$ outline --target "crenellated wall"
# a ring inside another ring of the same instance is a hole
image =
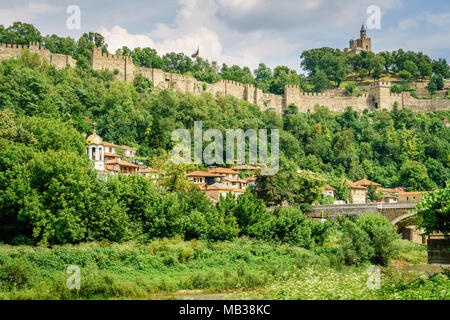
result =
[[[0,43],[0,60],[3,60],[13,58],[18,58],[21,54],[23,49],[27,49],[28,48],[30,52],[36,53],[42,58],[47,59],[50,63],[58,68],[63,68],[67,66],[75,67],[76,61],[71,56],[59,54],[55,54],[44,48],[41,48],[39,42],[32,42],[27,46],[6,44]]]
[[[130,82],[139,74],[151,80],[155,87],[164,88],[170,88],[176,91],[184,93],[200,94],[206,92],[216,95],[230,95],[259,106],[263,110],[273,110],[281,115],[285,108],[291,104],[295,104],[300,112],[313,111],[316,105],[327,106],[331,111],[342,112],[349,107],[355,110],[362,111],[366,109],[392,109],[396,102],[400,108],[409,108],[415,112],[426,112],[436,110],[450,110],[450,99],[416,99],[408,93],[394,94],[390,92],[391,83],[380,81],[370,84],[369,92],[358,97],[348,97],[337,95],[335,91],[328,91],[324,93],[309,93],[301,92],[299,86],[291,85],[286,85],[284,89],[284,95],[277,95],[263,92],[252,85],[245,84],[230,80],[222,80],[212,84],[201,82],[192,77],[183,75],[165,72],[159,69],[140,67],[134,65],[131,56],[120,56],[102,52],[101,48],[94,48],[92,50],[91,65],[94,70],[108,70],[114,73],[117,78]],[[46,59],[58,68],[76,65],[76,61],[70,56],[52,53],[48,50],[42,47],[36,42],[27,46],[0,44],[0,60],[19,57],[23,49],[26,48]]]
[[[327,106],[331,111],[342,112],[348,107],[362,112],[364,109],[369,108],[369,94],[364,94],[359,97],[344,97],[326,93],[314,93],[300,92],[299,86],[287,85],[285,88],[285,95],[284,93],[286,107],[294,103],[298,108],[299,112],[303,112],[314,111],[314,108],[317,104]]]
[[[105,53],[103,53],[101,48],[93,47],[92,51],[91,62],[93,69],[98,70],[108,70],[112,72],[117,72],[116,77],[126,81],[133,81],[135,73],[135,67],[130,56],[122,56]]]

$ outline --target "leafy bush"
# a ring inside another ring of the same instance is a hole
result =
[[[0,289],[2,286],[10,290],[14,288],[23,288],[28,283],[31,278],[33,274],[33,268],[28,262],[23,259],[19,258],[13,258],[5,262],[0,268]]]
[[[417,244],[407,240],[397,239],[392,244],[392,250],[394,254],[392,258],[403,260],[414,264],[423,263],[427,263],[427,249],[426,245]]]
[[[259,236],[264,239],[296,245],[306,248],[310,248],[313,246],[314,242],[311,236],[311,226],[307,217],[298,208],[292,207],[287,208],[279,208],[275,209],[272,216],[266,221],[261,222],[259,232]]]
[[[364,214],[356,220],[356,225],[360,227],[365,232],[366,232],[369,238],[369,245],[374,249],[373,262],[379,264],[387,265],[394,252],[392,245],[395,240],[399,239],[399,235],[397,233],[397,228],[390,223],[388,219],[383,216],[375,214]]]
[[[345,221],[342,225],[343,232],[342,243],[342,248],[346,264],[351,265],[360,265],[371,260],[374,255],[374,248],[370,245],[370,241],[369,237],[366,232],[355,223],[350,221]]]

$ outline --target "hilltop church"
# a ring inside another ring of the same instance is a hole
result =
[[[371,52],[371,38],[367,38],[367,32],[365,27],[363,23],[360,32],[360,38],[355,40],[352,39],[349,41],[350,47],[345,49],[343,50],[351,55],[359,54],[363,51]]]
[[[136,149],[123,145],[121,146],[104,141],[96,132],[95,127],[93,133],[86,140],[86,153],[91,161],[95,170],[99,173],[105,173],[114,175],[118,173],[127,174],[140,174],[155,180],[165,173],[140,165],[135,159],[137,155]],[[123,158],[129,159],[129,161],[123,160]]]

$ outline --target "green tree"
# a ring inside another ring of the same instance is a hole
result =
[[[450,188],[448,185],[447,187],[436,192],[430,193],[424,196],[417,207],[417,215],[420,221],[418,227],[425,229],[425,235],[429,235],[435,232],[441,232],[447,236],[450,232],[450,221],[449,217],[450,213]]]
[[[373,259],[374,254],[374,248],[370,244],[370,239],[366,232],[358,226],[358,225],[351,221],[344,221],[341,227],[343,231],[343,236],[341,241],[341,245],[344,255],[345,262],[349,265],[360,265],[364,263]]]
[[[171,192],[176,191],[187,191],[192,190],[195,188],[192,183],[188,182],[185,177],[186,171],[190,169],[187,165],[170,163],[167,169],[165,176],[163,180],[163,185],[165,189]]]
[[[259,227],[259,231],[260,237],[266,240],[271,240],[283,243],[288,243],[306,248],[310,248],[313,246],[314,242],[311,236],[311,225],[307,217],[299,209],[294,207],[286,208],[281,208],[279,207],[274,210],[273,214],[269,219],[262,221]]]
[[[128,217],[114,199],[109,196],[101,181],[97,179],[96,174],[90,167],[87,157],[81,157],[74,153],[63,151],[48,151],[34,154],[32,159],[25,164],[14,168],[8,175],[8,185],[1,196],[3,204],[6,198],[9,208],[14,205],[14,213],[19,221],[24,221],[28,227],[23,229],[29,231],[25,235],[41,243],[58,244],[107,239],[113,241],[120,241],[128,239],[129,233],[129,226]]]
[[[65,37],[60,37],[54,34],[53,35],[44,37],[43,42],[44,47],[53,53],[63,54],[72,56],[75,52],[76,46],[77,45],[75,40],[69,37],[63,38]]]
[[[316,92],[320,92],[327,88],[328,88],[328,79],[325,72],[321,70],[316,70],[316,71],[312,77],[311,81],[313,85],[315,93]]]
[[[254,70],[255,79],[256,85],[256,87],[260,88],[264,92],[268,92],[270,84],[273,78],[272,70],[263,63],[260,63],[257,69]]]
[[[433,190],[436,188],[436,184],[432,181],[428,175],[427,169],[422,163],[412,160],[408,160],[401,166],[399,174],[399,179],[398,184],[404,186],[410,190],[421,191]]]
[[[427,89],[430,94],[430,95],[434,95],[435,94],[437,90],[437,86],[435,81],[433,80],[434,79],[430,80],[426,88],[427,88]]]
[[[372,262],[387,265],[391,257],[394,253],[392,246],[393,242],[399,238],[396,228],[388,219],[383,216],[372,214],[365,214],[356,219],[356,225],[366,232],[369,237],[371,246],[374,250],[374,256]]]
[[[14,22],[13,24],[5,29],[2,25],[3,29],[0,32],[0,43],[16,44],[21,45],[27,45],[31,42],[41,42],[43,39],[39,30],[31,24],[19,22]]]

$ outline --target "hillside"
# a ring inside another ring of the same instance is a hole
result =
[[[256,106],[229,96],[216,98],[207,93],[199,95],[181,94],[169,89],[154,88],[144,78],[139,78],[132,84],[115,79],[112,73],[105,71],[95,71],[88,67],[67,68],[60,70],[42,63],[38,57],[28,54],[17,60],[2,61],[0,73],[1,110],[10,109],[16,117],[16,121],[34,134],[45,134],[41,132],[35,133],[29,123],[43,121],[49,122],[47,135],[56,129],[50,140],[37,146],[37,150],[62,149],[83,153],[83,138],[81,133],[91,133],[93,121],[97,123],[98,133],[107,141],[137,147],[139,155],[150,165],[154,165],[153,156],[169,152],[172,146],[171,133],[175,128],[187,128],[192,130],[194,121],[203,121],[203,128],[244,128],[281,128],[282,165],[321,172],[331,184],[334,179],[344,177],[356,180],[364,177],[387,186],[401,185],[421,190],[428,190],[444,186],[448,178],[449,130],[443,123],[448,123],[449,111],[415,114],[407,110],[357,112],[350,110],[340,114],[328,111],[326,107],[317,107],[314,113],[299,113],[292,109],[286,110],[283,117],[267,110],[263,112]],[[76,145],[66,147],[70,141],[76,141]],[[414,177],[414,172],[422,174],[421,178]]]

